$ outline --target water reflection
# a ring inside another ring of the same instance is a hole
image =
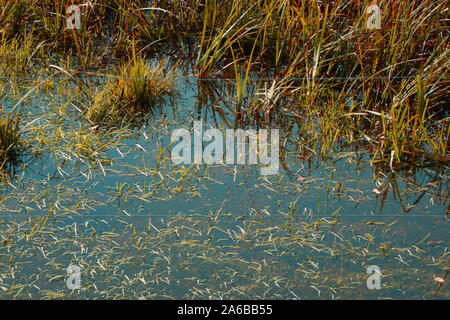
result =
[[[247,97],[239,101],[235,84],[229,82],[180,79],[179,96],[157,108],[138,126],[128,127],[119,132],[105,127],[98,133],[83,130],[83,121],[73,117],[41,123],[56,133],[62,125],[73,130],[74,137],[95,135],[110,129],[117,141],[98,153],[111,161],[91,160],[70,152],[69,139],[55,142],[52,148],[42,150],[43,156],[31,164],[8,185],[3,185],[0,219],[0,287],[5,288],[0,297],[13,298],[45,297],[162,298],[397,298],[430,297],[438,290],[431,276],[443,276],[449,268],[447,216],[449,211],[447,167],[394,171],[382,166],[373,166],[366,146],[338,141],[332,146],[333,154],[321,152],[320,140],[311,140],[315,133],[302,110],[297,115],[286,114],[280,101],[270,117],[266,119],[262,109],[255,113],[241,112],[240,103],[248,103],[264,84],[247,91]],[[280,173],[272,176],[260,176],[257,165],[213,165],[173,166],[170,157],[170,133],[177,128],[192,129],[193,120],[202,120],[205,125],[217,128],[280,128]],[[82,267],[83,291],[69,291],[64,285],[65,268],[73,262]],[[367,265],[380,265],[383,274],[382,291],[369,291],[365,285]],[[58,117],[58,112],[52,113],[52,105],[47,101],[48,117]],[[449,291],[444,286],[439,293],[440,297],[449,298]],[[28,118],[36,117],[30,108]]]

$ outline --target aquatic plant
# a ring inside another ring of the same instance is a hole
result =
[[[22,157],[24,146],[32,151],[33,161],[22,163],[23,173],[0,184],[0,298],[151,298],[221,299],[228,298],[352,298],[449,297],[450,291],[434,282],[448,281],[447,227],[449,210],[449,114],[445,107],[448,97],[449,40],[447,3],[442,0],[376,1],[382,11],[380,29],[366,29],[368,0],[277,0],[133,1],[119,0],[67,1],[0,0],[0,103],[5,106],[0,119],[1,174],[5,176]],[[270,177],[253,176],[254,165],[174,165],[170,160],[170,131],[179,127],[189,131],[193,118],[219,129],[280,129],[280,173]],[[383,265],[383,295],[365,289],[366,266],[375,262]],[[82,267],[83,290],[69,291],[65,285],[67,267],[73,263]],[[81,4],[81,29],[66,29],[67,6]],[[178,87],[184,96],[173,95]]]
[[[12,77],[25,76],[30,74],[33,68],[32,67],[31,59],[33,58],[33,53],[37,52],[39,48],[34,47],[34,39],[29,35],[23,41],[16,39],[8,39],[4,36],[0,36],[0,77]]]
[[[121,123],[126,117],[128,120],[138,118],[152,111],[154,107],[168,96],[174,93],[174,87],[176,76],[174,67],[169,65],[167,60],[155,61],[146,61],[142,58],[136,57],[129,62],[118,67],[115,74],[100,91],[94,93],[89,106],[86,112],[87,119],[94,123],[104,122]],[[113,79],[117,76],[117,80]]]
[[[22,151],[22,144],[20,136],[19,126],[20,118],[18,115],[14,115],[9,112],[5,114],[4,110],[4,106],[2,104],[2,110],[0,118],[0,170],[11,171],[13,167],[18,161]]]
[[[14,37],[20,30],[23,26],[23,23],[27,15],[28,7],[31,2],[26,0],[4,0],[0,2],[1,7],[0,12],[0,19],[2,27],[0,30],[0,36],[7,38]]]

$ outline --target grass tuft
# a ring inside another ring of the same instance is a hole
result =
[[[117,80],[110,79],[103,88],[95,93],[86,112],[86,118],[93,123],[120,123],[125,119],[131,120],[140,118],[153,111],[154,107],[163,102],[166,97],[174,93],[174,86],[176,79],[175,68],[169,66],[167,60],[149,62],[141,58],[135,58],[128,63],[120,65],[116,72]]]
[[[5,114],[3,105],[0,118],[0,170],[9,172],[13,170],[14,166],[18,161],[21,153],[22,145],[20,135],[19,126],[20,118],[16,115],[12,115],[9,111]]]

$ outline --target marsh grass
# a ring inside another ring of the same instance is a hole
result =
[[[15,34],[21,31],[22,25],[26,17],[27,13],[28,6],[31,2],[30,1],[22,0],[13,1],[9,0],[5,0],[0,2],[2,6],[0,12],[0,19],[2,22],[1,37],[10,37],[15,36]]]
[[[26,76],[32,74],[32,64],[31,60],[36,50],[32,37],[27,37],[23,40],[15,39],[8,39],[4,36],[0,36],[0,77],[11,77]]]
[[[442,110],[448,93],[448,12],[445,1],[379,1],[383,14],[381,30],[365,31],[365,10],[371,1],[258,0],[236,1],[148,1],[98,0],[82,7],[82,29],[65,30],[65,10],[70,1],[0,0],[0,64],[2,92],[0,102],[6,104],[0,120],[1,171],[6,173],[29,146],[37,163],[0,186],[0,297],[5,298],[182,298],[191,299],[359,297],[381,298],[365,288],[365,266],[375,261],[383,265],[383,297],[429,297],[433,276],[448,270],[446,219],[439,219],[442,211],[449,208],[448,150],[449,118]],[[170,157],[169,130],[186,125],[193,115],[222,128],[281,128],[281,173],[273,177],[254,177],[251,166],[173,166]],[[181,63],[185,63],[188,89],[197,84],[194,111],[181,102],[178,110],[169,110],[164,102],[174,94]],[[83,266],[83,290],[74,293],[65,289],[66,268],[70,262]],[[384,218],[372,214],[377,211],[389,214],[396,211],[434,217],[430,225],[396,223],[401,217]],[[363,211],[369,214],[356,223],[345,221],[345,215]],[[441,290],[440,296],[449,297],[449,291]],[[202,198],[199,206],[190,204]]]
[[[99,74],[110,74],[111,63],[117,78],[95,89],[89,80],[80,84],[89,102],[83,101],[85,117],[94,124],[105,122],[118,124],[138,118],[151,111],[161,97],[170,93],[174,74],[148,59],[167,57],[174,63],[187,58],[198,78],[218,78],[230,75],[236,79],[236,92],[228,93],[234,104],[234,112],[242,118],[251,117],[257,121],[270,123],[281,110],[288,110],[293,122],[308,119],[322,131],[308,140],[323,153],[330,152],[335,142],[365,143],[376,164],[392,168],[404,164],[427,165],[433,162],[442,163],[448,160],[449,117],[444,112],[448,83],[449,58],[447,21],[449,13],[445,1],[379,1],[382,17],[381,30],[366,30],[368,1],[311,1],[307,0],[247,1],[162,1],[152,4],[142,1],[92,1],[90,6],[83,3],[81,30],[66,30],[65,11],[70,1],[15,1],[3,0],[0,53],[5,63],[0,64],[0,75],[9,76],[30,74],[39,67],[33,62],[38,59],[47,69],[52,62],[48,59],[68,56],[78,63],[70,72],[71,76],[89,78],[92,70]],[[255,78],[269,77],[275,80],[261,84],[253,83]],[[35,54],[32,47],[41,47]]]
[[[120,123],[125,120],[137,119],[149,113],[168,96],[173,94],[175,91],[174,87],[176,79],[176,74],[175,67],[169,65],[167,60],[157,61],[147,61],[141,58],[136,57],[128,63],[119,66],[114,77],[108,80],[105,86],[94,94],[87,110],[85,114],[87,119],[93,123]],[[117,76],[117,80],[113,79]]]
[[[9,112],[4,112],[4,106],[2,106],[0,121],[0,169],[2,173],[7,172],[9,173],[14,170],[14,165],[16,165],[19,161],[23,151],[23,144],[21,140],[20,133],[19,122],[20,124],[20,117]]]

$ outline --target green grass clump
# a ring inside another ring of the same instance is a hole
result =
[[[30,73],[31,67],[31,59],[33,55],[33,38],[29,36],[23,40],[13,39],[8,40],[4,37],[0,37],[0,77],[4,77],[8,76],[13,77],[21,76]]]
[[[7,171],[13,168],[13,164],[17,163],[20,155],[21,143],[19,127],[20,118],[16,115],[11,115],[10,112],[4,113],[4,107],[2,107],[1,115],[0,120],[0,170],[5,169]]]
[[[31,3],[32,6],[32,1],[22,0],[3,0],[5,1],[0,1],[0,3],[2,6],[0,10],[0,20],[2,23],[2,28],[0,29],[0,33],[4,36],[10,37],[16,35],[20,31],[23,24],[26,19],[28,8]]]
[[[169,95],[173,94],[176,77],[174,68],[168,66],[167,61],[151,62],[145,60],[141,58],[135,58],[128,63],[119,66],[116,72],[117,80],[109,80],[103,89],[95,93],[85,114],[87,119],[93,123],[119,123],[126,119],[131,120],[140,118],[153,111],[155,106],[164,100]]]
[[[173,69],[166,72],[168,68],[167,61],[163,61],[155,63],[148,62],[139,58],[134,60],[129,64],[125,64],[119,67],[119,73],[120,79],[118,83],[118,88],[121,92],[122,100],[125,100],[127,105],[133,107],[134,111],[154,105],[160,97],[172,93],[175,80],[175,75]]]

